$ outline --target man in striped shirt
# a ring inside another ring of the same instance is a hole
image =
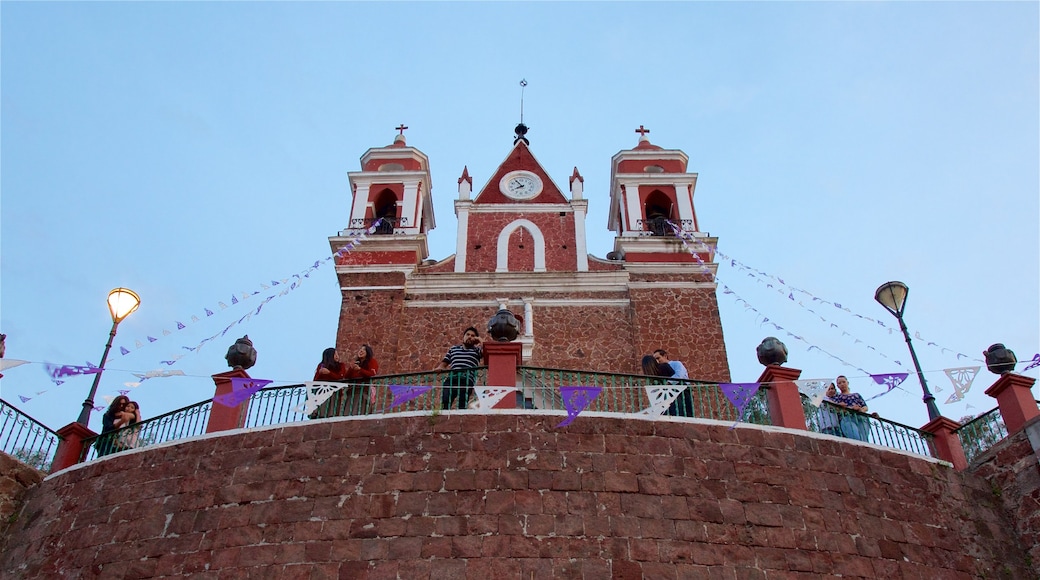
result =
[[[448,409],[457,398],[459,402],[459,410],[468,408],[470,389],[474,386],[476,379],[475,367],[479,366],[482,359],[481,341],[478,330],[472,326],[464,330],[462,344],[451,346],[437,368],[452,370],[443,383],[441,402],[441,409]]]

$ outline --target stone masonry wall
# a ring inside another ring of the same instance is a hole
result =
[[[1025,429],[1000,441],[970,468],[972,472],[986,479],[991,485],[993,494],[998,497],[1015,522],[1018,534],[1028,550],[1028,556],[1035,565],[1040,565],[1040,449],[1040,419],[1034,419]],[[1029,441],[1031,432],[1033,441]]]
[[[401,578],[405,579],[660,578],[875,578],[952,579],[1037,577],[989,482],[935,461],[822,435],[749,425],[581,416],[567,428],[555,429],[561,415],[457,413],[379,418],[338,418],[263,429],[234,431],[107,457],[51,476],[30,491],[23,511],[0,547],[0,576],[7,578],[168,578]]]
[[[17,519],[17,515],[21,509],[26,490],[38,484],[43,478],[43,473],[27,465],[6,453],[0,451],[0,538],[8,526]]]

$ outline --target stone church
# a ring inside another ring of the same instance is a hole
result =
[[[454,204],[458,225],[455,254],[439,261],[429,259],[427,236],[435,226],[430,159],[419,149],[408,145],[402,127],[391,145],[371,148],[362,155],[360,170],[349,173],[351,204],[348,228],[328,239],[335,253],[382,218],[374,231],[350,251],[337,257],[336,272],[343,296],[336,345],[341,354],[351,353],[362,343],[372,344],[384,375],[433,369],[448,346],[459,342],[463,329],[472,325],[483,330],[490,317],[502,306],[523,318],[521,365],[609,373],[640,373],[640,356],[662,347],[687,366],[691,379],[726,383],[730,378],[716,294],[714,254],[716,239],[700,229],[694,199],[698,174],[689,171],[686,153],[652,144],[642,126],[634,148],[619,151],[611,160],[610,192],[590,191],[591,203],[610,203],[607,228],[615,234],[614,250],[601,259],[586,252],[586,216],[589,203],[578,168],[557,182],[535,158],[523,124],[519,124],[513,146],[487,182],[475,189],[467,167],[463,167]]]

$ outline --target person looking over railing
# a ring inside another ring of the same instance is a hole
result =
[[[867,441],[869,437],[869,420],[864,414],[868,412],[868,408],[861,394],[851,392],[848,379],[843,375],[839,375],[836,380],[837,387],[840,392],[829,399],[837,405],[859,413],[844,413],[841,419],[841,425],[844,436],[862,441]]]
[[[821,433],[838,436],[843,436],[840,424],[840,419],[832,402],[833,397],[838,393],[835,384],[831,382],[825,392],[825,399],[820,405],[817,414],[817,423]]]

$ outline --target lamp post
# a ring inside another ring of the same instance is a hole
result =
[[[919,362],[911,342],[911,339],[903,318],[909,288],[904,283],[897,281],[890,281],[880,286],[875,293],[875,300],[896,317],[903,333],[915,366],[918,377],[924,394],[923,399],[927,407],[930,421],[939,418],[941,414],[936,405],[934,396],[929,390]]]
[[[107,301],[113,323],[105,349],[99,366],[99,370],[96,374],[90,391],[85,401],[77,422],[88,428],[90,415],[94,405],[94,397],[98,388],[100,381],[119,323],[137,309],[140,304],[140,298],[134,291],[121,287],[112,290],[108,295]]]

